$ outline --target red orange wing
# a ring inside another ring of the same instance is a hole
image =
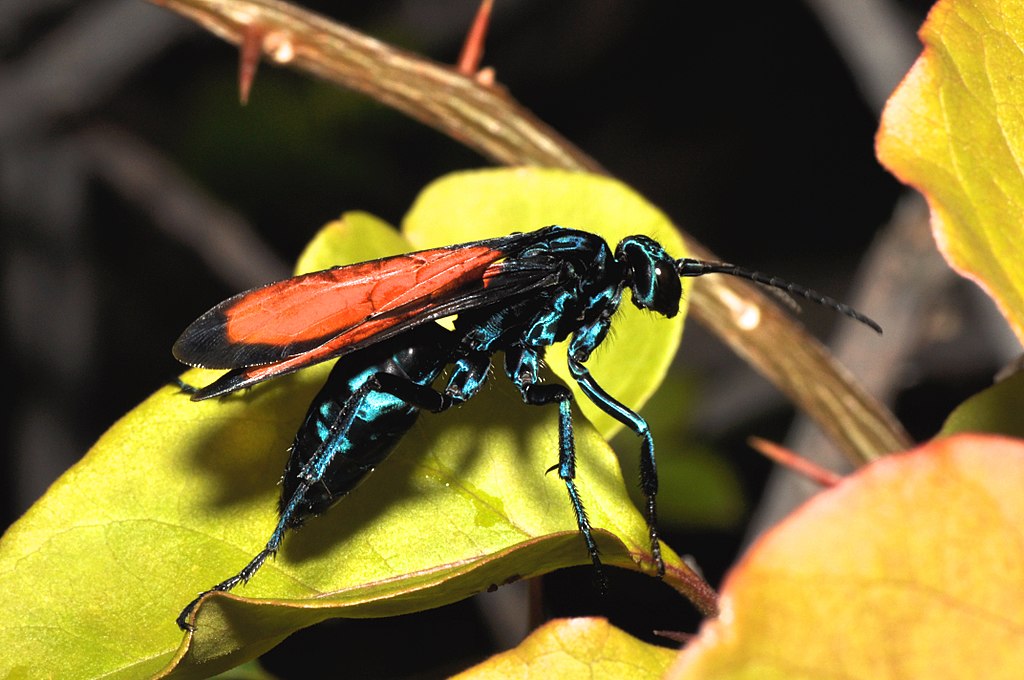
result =
[[[198,393],[197,398],[216,396],[344,354],[390,336],[412,326],[496,301],[510,288],[520,292],[543,280],[543,276],[502,276],[497,261],[540,239],[545,230],[432,249],[306,274],[243,292],[217,305],[190,325],[174,345],[173,353],[182,363],[209,368],[235,369]]]
[[[343,335],[348,338],[347,344],[369,336],[416,314],[458,290],[481,285],[483,273],[489,265],[505,255],[502,251],[480,245],[469,245],[461,249],[441,248],[330,269],[295,277],[241,293],[219,304],[190,325],[174,345],[173,354],[184,363],[209,368],[235,368],[277,362],[309,351]]]

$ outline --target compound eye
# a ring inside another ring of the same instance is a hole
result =
[[[678,313],[682,291],[681,282],[675,267],[675,262],[669,259],[657,262],[654,267],[654,277],[655,285],[652,309],[670,318]]]

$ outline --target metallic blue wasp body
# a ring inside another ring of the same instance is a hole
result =
[[[588,232],[553,226],[532,232],[380,260],[295,278],[235,296],[208,312],[187,329],[175,347],[175,355],[186,363],[233,369],[209,387],[193,391],[193,399],[216,396],[327,358],[341,356],[327,381],[314,400],[296,436],[283,477],[279,521],[264,549],[239,573],[205,592],[228,590],[252,577],[268,557],[277,551],[286,530],[323,511],[354,488],[388,454],[412,426],[420,411],[443,412],[478,395],[487,378],[494,354],[504,354],[504,371],[528,405],[557,405],[559,415],[558,474],[566,486],[579,531],[600,579],[601,560],[583,502],[575,484],[576,466],[570,389],[560,383],[541,383],[540,366],[547,346],[568,339],[568,368],[586,397],[641,438],[640,477],[652,553],[659,572],[663,574],[656,519],[657,476],[653,438],[645,419],[602,389],[584,364],[604,340],[627,287],[634,305],[670,317],[678,313],[682,289],[681,277],[723,273],[751,279],[829,306],[878,329],[876,324],[845,305],[806,289],[726,264],[671,258],[658,243],[646,236],[626,237],[613,252],[601,237]],[[372,300],[372,312],[354,321],[337,322],[328,312],[317,312],[306,325],[316,328],[316,342],[274,342],[251,330],[243,337],[230,326],[234,318],[247,319],[249,301],[258,302],[261,315],[266,308],[291,311],[288,300],[315,285],[324,288],[374,272],[354,299],[350,290],[336,303],[350,305],[377,294],[387,276],[412,270],[409,283]],[[229,350],[238,356],[223,366],[204,363],[206,357],[226,355]],[[178,624],[185,629],[201,595],[180,613]],[[453,331],[430,322],[457,313]],[[336,326],[329,334],[321,330],[328,316]],[[433,385],[447,368],[448,376],[440,389]],[[358,340],[330,344],[352,333]],[[452,267],[451,262],[472,261],[474,266]],[[444,266],[427,271],[435,261]],[[287,343],[288,351],[273,349]]]

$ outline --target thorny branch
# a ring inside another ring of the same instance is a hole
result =
[[[495,162],[510,165],[532,165],[604,173],[600,165],[532,115],[497,85],[486,85],[453,69],[392,47],[306,10],[274,0],[151,0],[190,18],[220,37],[237,45],[252,44],[256,35],[264,55],[281,64],[361,92],[451,136]],[[862,463],[909,446],[909,437],[887,409],[860,387],[824,347],[753,286],[725,277],[709,277],[696,280],[692,296],[693,314],[813,418],[854,462]],[[691,253],[699,257],[712,256],[691,237],[685,236]],[[754,317],[757,324],[744,323]]]

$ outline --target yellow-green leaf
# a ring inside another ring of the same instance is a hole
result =
[[[294,432],[329,366],[318,366],[219,400],[192,403],[174,387],[163,388],[113,426],[77,466],[70,470],[0,540],[0,600],[12,614],[0,624],[0,677],[26,672],[63,677],[141,677],[164,671],[189,676],[213,674],[260,655],[295,630],[334,616],[388,616],[442,605],[509,581],[588,561],[562,481],[544,471],[557,461],[557,417],[554,409],[527,407],[510,383],[497,374],[485,392],[460,409],[441,415],[425,414],[393,454],[365,482],[330,511],[287,536],[282,549],[246,586],[207,598],[197,612],[195,636],[183,636],[174,623],[175,615],[196,593],[235,573],[263,546],[276,522],[277,486]],[[607,564],[650,570],[651,560],[644,521],[628,499],[615,456],[587,420],[577,417],[578,483]],[[303,270],[408,251],[411,247],[388,226],[364,214],[352,213],[326,227],[302,257]],[[668,549],[666,581],[711,608],[710,590]],[[193,370],[184,376],[189,383],[206,384],[216,372]],[[438,237],[444,243],[464,239],[442,231]],[[645,368],[649,381],[656,382],[660,374]]]
[[[494,656],[482,663],[456,676],[456,680],[503,680],[510,678],[549,680],[556,678],[625,678],[636,680],[647,678],[660,678],[676,656],[673,650],[644,643],[609,624],[607,620],[598,618],[579,618],[554,620],[537,629],[516,648]]]
[[[1024,149],[1024,4],[1016,0],[941,0],[932,9],[920,33],[925,49],[887,104],[877,140],[878,157],[898,178],[920,190],[929,201],[936,241],[951,266],[978,283],[991,295],[1019,338],[1024,340],[1024,269],[1016,265],[1024,248],[1024,175],[1021,171]]]

